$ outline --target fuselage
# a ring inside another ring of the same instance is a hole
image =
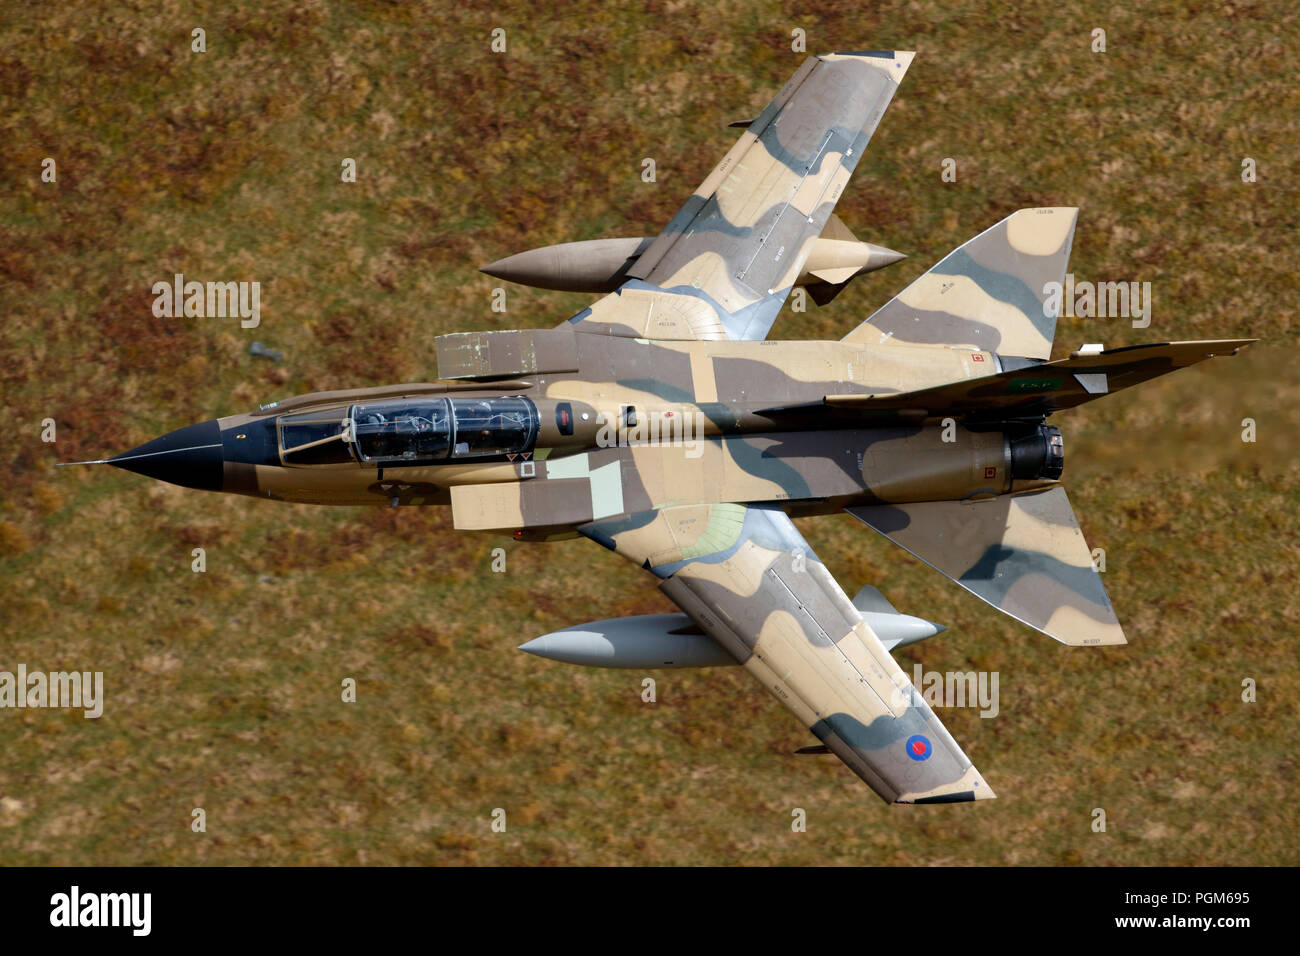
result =
[[[559,330],[473,334],[439,346],[439,367],[449,366],[448,380],[305,395],[179,430],[118,457],[114,464],[180,484],[290,502],[349,505],[453,505],[457,527],[545,537],[586,521],[683,503],[780,501],[798,514],[837,509],[848,503],[963,499],[1022,490],[1054,481],[1050,430],[968,430],[953,423],[869,418],[837,412],[823,402],[828,396],[893,394],[995,373],[1003,366],[995,353],[940,345],[822,341],[656,341]]]

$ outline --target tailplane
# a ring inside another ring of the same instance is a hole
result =
[[[1060,308],[1059,296],[1051,302],[1046,285],[1063,282],[1077,218],[1077,207],[1040,207],[1019,210],[956,249],[844,337],[844,341],[872,344],[894,339],[904,342],[967,346],[1011,356],[1039,359],[1049,358]]]
[[[849,507],[849,513],[999,610],[1066,645],[1114,645],[1127,643],[1063,487],[1056,485],[1049,488],[986,499]]]

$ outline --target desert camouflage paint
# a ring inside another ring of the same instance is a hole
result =
[[[1119,644],[1125,641],[1062,487],[1063,440],[1046,416],[1219,354],[1231,354],[1252,340],[1166,343],[1105,350],[1095,346],[1048,363],[1057,317],[1045,290],[1066,268],[1078,211],[1064,206],[1018,210],[953,252],[839,341],[769,341],[766,336],[795,282],[846,282],[858,252],[808,265],[816,243],[852,240],[831,212],[912,60],[911,52],[876,51],[809,58],[655,240],[642,248],[621,286],[555,329],[465,332],[437,339],[438,382],[317,393],[178,430],[108,461],[117,466],[182,485],[286,501],[383,506],[450,505],[456,528],[541,540],[582,534],[654,574],[662,591],[884,800],[902,802],[952,802],[991,798],[991,790],[795,527],[790,516],[847,511],[997,608],[1067,644]]]

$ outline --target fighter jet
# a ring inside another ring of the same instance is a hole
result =
[[[956,249],[836,341],[773,341],[766,336],[833,217],[833,209],[912,61],[911,52],[873,50],[808,58],[656,238],[635,252],[616,288],[557,327],[445,334],[436,341],[438,381],[310,394],[172,431],[105,463],[185,487],[298,503],[451,508],[455,529],[540,541],[580,535],[642,568],[682,613],[597,621],[538,637],[521,649],[554,660],[616,668],[741,666],[817,738],[805,751],[833,753],[886,802],[943,803],[992,799],[994,792],[890,655],[891,649],[935,635],[942,627],[897,611],[868,585],[850,601],[791,518],[846,512],[1004,613],[1068,645],[1114,645],[1126,642],[1062,485],[1063,440],[1049,416],[1254,341],[1171,342],[1106,349],[1091,345],[1049,362],[1060,307],[1047,290],[1064,276],[1078,211],[1068,207],[1018,209]]]

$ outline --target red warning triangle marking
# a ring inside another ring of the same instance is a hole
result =
[[[517,457],[516,453],[507,453],[508,458],[512,463]]]
[[[532,452],[524,452],[523,454],[522,452],[522,457],[526,460],[531,458],[532,454]]]

